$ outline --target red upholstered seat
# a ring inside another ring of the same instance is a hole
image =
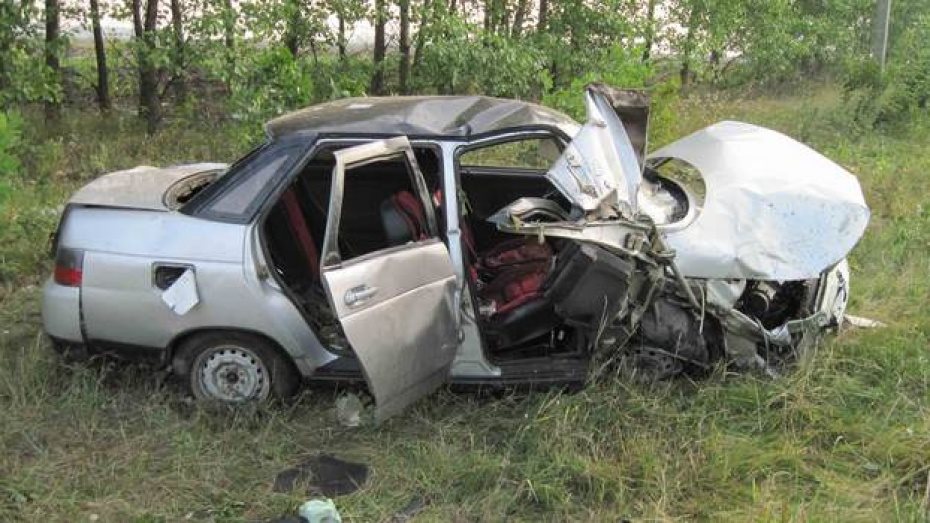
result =
[[[282,196],[282,201],[284,205],[288,220],[288,224],[294,235],[308,265],[310,273],[314,280],[317,280],[319,275],[319,258],[317,248],[310,231],[296,194],[295,188],[292,186],[286,190]]]

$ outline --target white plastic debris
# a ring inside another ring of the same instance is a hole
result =
[[[356,394],[348,393],[337,398],[335,403],[338,422],[343,426],[352,428],[357,427],[361,424],[361,414],[364,407],[361,400]]]
[[[309,523],[341,523],[342,519],[333,501],[328,498],[323,499],[313,499],[306,502],[299,508],[299,516]]]
[[[843,323],[846,325],[857,328],[878,328],[885,327],[886,324],[880,321],[868,318],[845,314],[843,317]]]
[[[162,293],[162,301],[174,312],[179,315],[184,315],[199,303],[199,296],[193,269],[187,269],[177,280]]]

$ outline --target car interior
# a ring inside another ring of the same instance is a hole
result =
[[[633,267],[595,247],[579,245],[565,240],[519,236],[498,231],[487,219],[501,208],[522,197],[546,198],[558,204],[567,219],[571,210],[569,203],[545,177],[545,169],[531,166],[471,165],[463,154],[458,171],[460,182],[459,201],[464,259],[472,308],[464,312],[478,323],[488,359],[498,363],[551,356],[585,355],[588,333],[596,330],[607,308],[612,307],[625,293],[624,283]],[[334,160],[331,148],[313,157],[266,217],[263,227],[267,249],[280,280],[298,303],[324,344],[337,354],[351,357],[351,352],[324,295],[319,276],[319,259],[324,235]],[[339,247],[344,260],[389,247],[427,237],[425,214],[402,161],[383,161],[352,169],[346,177]],[[433,201],[444,242],[444,204],[438,150],[422,146],[414,151]],[[595,292],[606,295],[604,302],[587,298]]]

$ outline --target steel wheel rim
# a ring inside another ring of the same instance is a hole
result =
[[[227,345],[212,349],[202,356],[197,367],[197,375],[200,389],[205,397],[223,402],[236,403],[267,399],[270,391],[270,376],[264,363],[255,353],[248,349],[239,346]]]

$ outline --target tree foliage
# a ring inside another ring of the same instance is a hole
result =
[[[87,50],[70,47],[66,34],[47,57],[62,57],[62,75],[55,75],[54,60],[44,59],[43,4],[35,0],[0,0],[0,106],[64,100],[68,104],[94,93],[101,106],[133,107],[132,99],[153,130],[161,117],[192,111],[253,121],[293,108],[332,98],[381,93],[479,93],[544,101],[577,113],[580,88],[589,80],[646,88],[665,101],[693,83],[716,83],[718,86],[771,85],[832,73],[844,74],[852,88],[878,89],[886,101],[886,114],[896,107],[919,108],[926,105],[926,20],[930,9],[925,0],[896,0],[891,34],[891,62],[885,75],[868,73],[868,44],[875,0],[93,0],[62,4],[62,28],[81,22],[89,29],[97,7],[103,16],[134,23],[135,34],[127,39],[108,36],[95,46],[96,61]],[[371,26],[384,22],[383,40],[373,47]]]

